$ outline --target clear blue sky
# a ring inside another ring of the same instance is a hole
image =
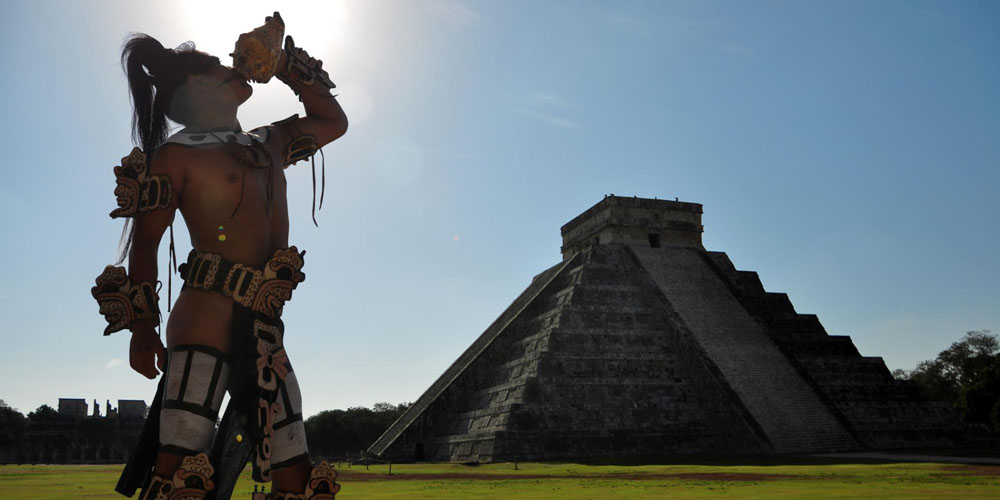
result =
[[[318,229],[311,225],[309,168],[300,165],[288,170],[292,243],[308,250],[305,281],[286,308],[287,344],[305,393],[305,412],[416,399],[540,271],[560,261],[560,226],[608,194],[667,198],[704,203],[705,247],[727,252],[738,268],[758,271],[767,290],[787,292],[799,312],[817,314],[831,334],[850,335],[864,356],[883,356],[890,368],[911,368],[974,328],[1000,332],[1000,90],[1000,3],[885,1],[828,2],[541,2],[377,1],[281,2],[281,12],[298,44],[324,59],[352,122],[348,135],[326,148],[328,190]],[[0,281],[0,397],[25,413],[62,397],[151,399],[155,385],[127,368],[128,332],[102,338],[103,321],[89,292],[95,276],[113,260],[122,222],[107,217],[114,205],[112,168],[130,149],[128,92],[118,62],[121,41],[129,31],[147,32],[171,47],[189,39],[225,60],[238,34],[257,25],[277,5],[264,2],[20,2],[6,3],[0,38],[4,59],[0,222],[4,237],[0,255],[7,268]],[[248,129],[302,111],[289,89],[276,81],[257,88],[239,117]],[[178,255],[186,255],[189,238],[178,224]]]

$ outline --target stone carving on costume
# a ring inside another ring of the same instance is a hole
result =
[[[172,196],[169,177],[164,175],[148,174],[147,156],[139,147],[134,147],[128,156],[122,158],[121,165],[114,168],[117,186],[114,191],[118,207],[110,212],[110,216],[114,218],[125,217],[133,217],[153,210],[169,208]]]
[[[185,457],[171,479],[159,476],[153,475],[149,484],[138,499],[140,500],[203,500],[216,488],[211,478],[214,473],[214,468],[205,452],[199,454]]]
[[[125,268],[121,266],[114,266],[108,265],[95,281],[95,285],[91,290],[92,296],[98,301],[100,314],[104,316],[108,324],[104,331],[104,336],[125,329],[135,322],[148,319],[159,318],[158,296],[153,284],[149,282],[143,282],[136,284],[132,284]]]
[[[255,311],[261,312],[271,318],[280,315],[284,302],[291,299],[292,292],[305,278],[305,274],[301,270],[304,264],[305,251],[299,252],[295,246],[289,248],[276,250],[271,259],[265,264],[263,274],[264,280],[257,292],[257,296],[250,307]]]
[[[273,492],[270,500],[333,500],[341,488],[340,484],[336,482],[337,473],[329,464],[328,462],[324,460],[312,468],[305,492],[301,494],[289,493],[278,491]]]
[[[178,268],[185,282],[184,286],[221,293],[243,306],[271,318],[279,317],[284,303],[290,300],[294,289],[305,279],[305,275],[301,270],[304,260],[305,251],[300,252],[294,246],[277,250],[264,266],[264,270],[258,270],[244,264],[227,261],[217,254],[192,250],[189,254],[187,261]]]
[[[254,328],[256,333],[258,357],[256,361],[257,376],[257,384],[260,390],[274,392],[278,391],[278,383],[286,378],[289,371],[287,364],[288,358],[283,347],[282,330],[262,321],[256,321]]]

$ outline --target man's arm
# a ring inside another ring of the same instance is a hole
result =
[[[170,204],[166,209],[155,210],[136,216],[133,221],[134,227],[128,261],[128,274],[132,283],[150,282],[155,284],[158,278],[157,257],[159,244],[165,231],[172,221],[179,203],[184,181],[180,156],[175,146],[166,146],[155,151],[150,166],[150,174],[167,175],[170,180],[172,194]],[[156,329],[160,318],[153,318],[133,323],[130,327],[132,334],[130,346],[130,364],[133,369],[150,379],[154,379],[158,375],[157,366],[161,370],[165,369],[166,351]]]
[[[316,147],[322,147],[345,134],[348,127],[348,119],[340,105],[327,87],[318,83],[307,85],[303,84],[289,69],[287,52],[283,49],[279,60],[277,77],[287,83],[298,95],[305,108],[306,116],[298,119],[282,123],[282,126],[275,127],[281,145],[282,151],[286,151],[290,142],[302,136],[309,135],[314,137],[316,141]]]

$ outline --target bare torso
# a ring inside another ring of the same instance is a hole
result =
[[[223,144],[193,147],[170,144],[163,147],[182,148],[184,153],[173,155],[183,160],[184,183],[179,202],[179,209],[189,232],[193,248],[200,251],[215,253],[228,260],[261,268],[277,249],[288,248],[288,224],[286,182],[279,154],[273,143],[268,143],[274,167],[257,169],[243,166]],[[198,344],[214,347],[229,352],[229,332],[233,308],[233,299],[216,293],[186,288],[179,295],[167,322],[167,345]],[[267,192],[269,171],[272,177],[272,197],[268,213]],[[238,203],[240,208],[232,215]],[[240,203],[241,183],[243,194]]]

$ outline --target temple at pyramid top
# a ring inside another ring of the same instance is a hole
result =
[[[655,248],[662,246],[684,246],[703,249],[701,237],[703,230],[701,218],[703,212],[701,204],[685,202],[610,195],[561,227],[563,241],[562,252],[564,260],[593,245],[624,244],[649,246]]]

